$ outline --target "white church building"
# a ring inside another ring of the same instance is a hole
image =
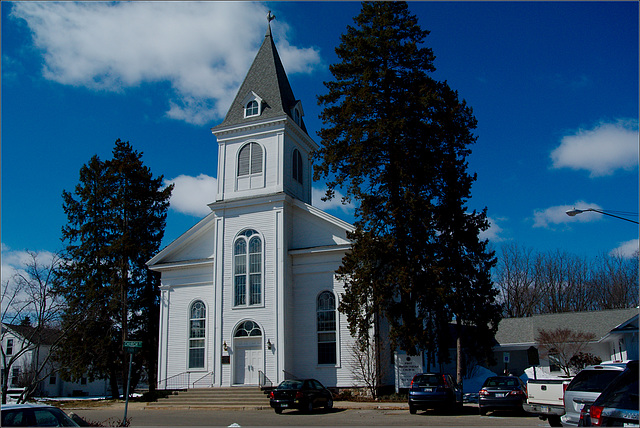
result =
[[[353,339],[349,333],[346,317],[337,311],[343,285],[334,275],[345,253],[351,247],[346,235],[352,225],[311,206],[312,174],[310,155],[318,146],[308,134],[303,119],[303,105],[294,96],[275,46],[269,27],[262,45],[223,122],[211,129],[218,142],[217,195],[209,206],[212,212],[147,262],[150,268],[161,273],[161,298],[158,361],[158,387],[162,389],[277,384],[286,378],[316,378],[328,387],[349,387],[354,385],[351,363]]]

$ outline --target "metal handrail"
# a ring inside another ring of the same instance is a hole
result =
[[[291,373],[286,371],[287,370],[281,370],[283,371],[285,380],[291,379],[295,380],[299,380],[299,378],[295,375]]]
[[[193,382],[191,384],[193,389],[194,388],[195,388],[196,383],[208,376],[212,376],[214,372],[212,371],[210,371]],[[211,383],[212,382],[208,383],[211,384]]]
[[[270,388],[274,386],[272,382],[261,369],[258,371],[259,379],[259,385],[260,389]]]

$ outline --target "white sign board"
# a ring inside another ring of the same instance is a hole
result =
[[[400,389],[409,388],[414,375],[423,372],[422,357],[422,353],[416,356],[412,356],[402,353],[395,352],[394,356],[395,366],[395,385],[396,393],[398,393]]]

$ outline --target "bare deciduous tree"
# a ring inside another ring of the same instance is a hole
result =
[[[18,368],[20,373],[16,382],[24,388],[19,401],[24,401],[35,393],[40,383],[55,371],[51,359],[51,353],[63,333],[53,328],[57,326],[65,302],[56,295],[55,288],[59,280],[56,272],[61,259],[55,254],[27,251],[23,253],[24,260],[22,268],[17,270],[13,277],[3,283],[2,298],[2,404],[6,403],[9,386],[9,376],[13,367]],[[12,350],[5,349],[6,339],[11,335],[16,338],[12,342]]]
[[[524,317],[538,314],[627,308],[638,306],[638,253],[632,257],[625,257],[619,254],[604,254],[594,259],[590,259],[560,251],[536,254],[530,249],[523,248],[514,243],[503,246],[493,278],[500,293],[500,299],[505,317]]]
[[[583,352],[590,342],[595,338],[595,334],[591,333],[579,332],[568,329],[559,328],[554,330],[539,330],[535,339],[541,351],[541,355],[548,358],[558,365],[567,376],[571,376],[572,358]]]

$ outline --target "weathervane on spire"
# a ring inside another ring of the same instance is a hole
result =
[[[270,12],[272,11],[269,11],[268,14],[267,18],[269,23],[277,17]]]

